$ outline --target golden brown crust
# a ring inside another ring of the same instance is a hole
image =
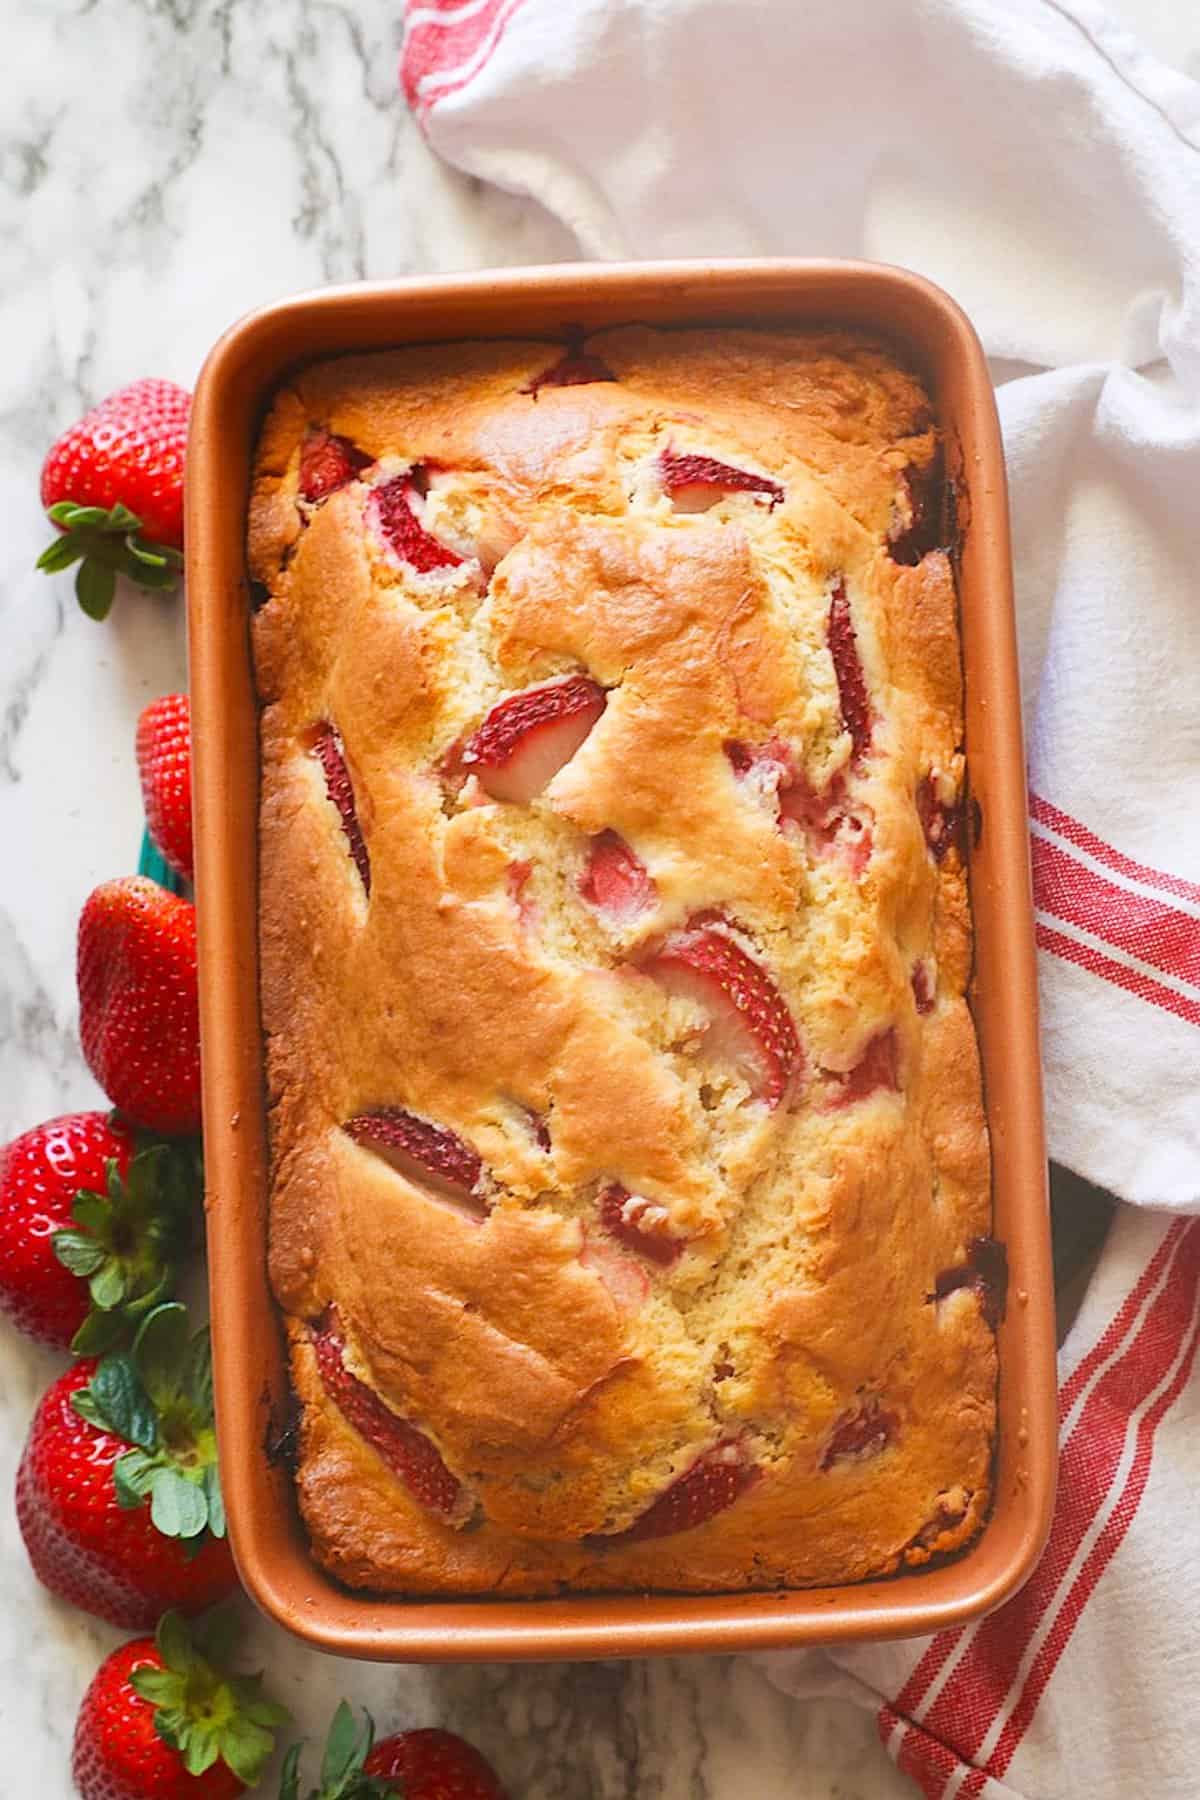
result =
[[[527,391],[562,348],[534,343],[461,344],[342,359],[301,371],[264,424],[249,518],[250,572],[269,592],[252,634],[262,711],[261,951],[272,1152],[271,1274],[288,1326],[303,1423],[297,1491],[318,1557],[347,1583],[386,1590],[533,1593],[568,1588],[710,1589],[857,1580],[963,1546],[987,1514],[995,1412],[994,1337],[970,1284],[933,1301],[934,1286],[990,1228],[989,1161],[974,1030],[966,1003],[971,933],[965,871],[956,843],[931,853],[917,801],[923,783],[950,820],[963,786],[962,701],[953,570],[940,550],[902,568],[886,542],[938,448],[925,392],[885,349],[846,333],[663,332],[633,326],[588,340],[617,379]],[[643,970],[646,953],[702,913],[766,967],[797,1028],[805,1073],[774,1109],[706,1045],[703,1016]],[[603,718],[542,794],[520,806],[446,779],[447,757],[502,696],[581,669],[608,692]],[[312,1330],[334,1305],[353,1373],[433,1444],[468,1497],[469,1522],[444,1523],[412,1493],[327,1393]],[[483,1159],[490,1209],[481,1221],[393,1167],[342,1128],[357,1115],[390,1106],[454,1133]],[[758,1478],[707,1522],[643,1542],[613,1542],[707,1451],[734,1442]],[[870,849],[784,821],[774,785],[741,777],[730,746],[783,744],[809,790],[839,797]],[[370,518],[371,488],[416,464],[426,472],[423,525],[466,560],[421,574],[387,548]],[[598,1257],[598,1195],[613,1181],[659,1205],[685,1251],[666,1268],[622,1251],[623,1282]],[[632,922],[604,918],[578,890],[588,840],[615,831],[651,872],[654,903]],[[729,490],[705,513],[677,511],[660,478],[665,451],[710,457],[779,485],[783,497]],[[829,646],[831,598],[846,595],[873,720],[869,750],[856,755]],[[374,464],[314,505],[298,498],[300,446],[311,427],[338,433]],[[338,729],[371,862],[368,898],[312,748],[322,723]],[[851,1073],[878,1039],[890,1045],[896,1080],[858,1094]]]

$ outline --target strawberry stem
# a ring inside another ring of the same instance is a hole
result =
[[[48,508],[47,516],[60,532],[37,559],[37,568],[52,574],[79,563],[75,581],[76,596],[83,611],[96,620],[104,619],[111,608],[118,573],[147,591],[163,591],[175,587],[183,562],[182,553],[170,546],[148,540],[140,536],[141,518],[119,502],[110,509],[81,505],[65,499]]]
[[[218,1612],[190,1630],[178,1613],[168,1612],[160,1619],[154,1639],[162,1667],[147,1664],[134,1669],[128,1679],[139,1696],[153,1706],[156,1733],[179,1754],[189,1775],[198,1777],[220,1760],[248,1787],[257,1784],[274,1749],[273,1728],[290,1721],[287,1710],[262,1695],[262,1674],[246,1676],[226,1668],[236,1626],[231,1615]]]

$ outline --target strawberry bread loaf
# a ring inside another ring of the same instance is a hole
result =
[[[882,345],[849,333],[624,328],[569,342],[461,343],[323,361],[278,393],[261,435],[248,528],[261,730],[261,968],[272,1162],[270,1256],[300,1407],[298,1499],[318,1559],[351,1586],[418,1593],[632,1589],[706,1590],[847,1582],[926,1562],[969,1543],[989,1509],[1003,1251],[992,1242],[989,1156],[969,987],[971,935],[964,851],[962,688],[948,509],[936,423],[923,385]]]

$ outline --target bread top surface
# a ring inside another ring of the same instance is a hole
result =
[[[962,700],[954,579],[948,555],[919,541],[937,479],[938,438],[924,389],[885,349],[851,334],[625,328],[571,346],[507,341],[426,347],[314,364],[278,394],[261,436],[250,515],[250,572],[268,594],[252,625],[262,716],[261,949],[272,1155],[271,1273],[291,1328],[305,1424],[299,1491],[318,1552],[350,1580],[381,1586],[725,1585],[863,1575],[966,1540],[986,1510],[994,1399],[994,1343],[971,1260],[990,1222],[989,1164],[974,1033],[965,998],[971,951],[965,872],[955,826],[963,783]],[[432,1445],[463,1496],[455,1518],[434,1517],[322,1382],[312,1343],[332,1318],[352,1377]],[[511,698],[583,683],[595,698],[572,754],[521,799],[488,762],[484,726]],[[748,1472],[708,1520],[640,1542],[648,1510],[714,1457]],[[360,1122],[398,1116],[475,1158],[471,1187],[388,1147]],[[301,466],[321,432],[354,451],[347,480],[309,501]],[[319,743],[335,741],[366,858],[356,857]]]

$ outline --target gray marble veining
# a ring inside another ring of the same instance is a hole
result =
[[[191,383],[218,332],[249,307],[304,286],[417,271],[559,259],[573,251],[565,232],[532,207],[454,176],[429,154],[397,96],[398,8],[393,0],[346,4],[300,0],[2,0],[6,103],[0,125],[0,477],[6,497],[0,559],[0,1141],[57,1111],[101,1101],[80,1057],[75,1029],[74,932],[79,906],[94,883],[133,867],[141,832],[132,725],[143,703],[185,681],[181,605],[124,593],[102,628],[77,613],[67,578],[46,579],[31,570],[45,534],[35,491],[40,458],[55,431],[110,388],[149,372]],[[318,1735],[339,1694],[369,1704],[383,1728],[438,1721],[466,1732],[493,1756],[516,1800],[772,1800],[870,1800],[911,1791],[883,1759],[870,1717],[845,1705],[786,1699],[749,1662],[726,1659],[518,1668],[386,1669],[340,1663],[306,1651],[255,1617],[248,1647],[309,1737]],[[0,1503],[0,1784],[14,1800],[69,1800],[69,1737],[81,1691],[118,1634],[63,1607],[38,1588],[27,1567],[10,1504]],[[0,1493],[8,1495],[31,1408],[61,1364],[0,1327]]]

